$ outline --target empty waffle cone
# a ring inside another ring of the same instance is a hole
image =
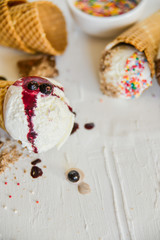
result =
[[[55,5],[50,2],[44,1],[37,1],[39,2],[26,3],[11,7],[10,10],[10,15],[15,29],[18,36],[22,39],[24,43],[28,48],[38,52],[46,53],[52,55],[59,55],[63,53],[66,47],[67,43],[67,36],[65,20],[63,15],[59,8]]]
[[[1,45],[18,49],[29,53],[33,52],[25,46],[25,45],[18,34],[16,32],[14,27],[13,26],[9,11],[10,6],[16,5],[19,4],[26,2],[25,0],[23,1],[17,1],[9,0],[11,1],[5,0],[1,0],[0,3],[0,45]]]
[[[9,86],[13,85],[14,81],[0,81],[0,127],[5,130],[5,127],[3,115],[3,105],[5,96],[9,87]]]
[[[160,23],[159,25],[160,19],[160,9],[159,11],[155,13],[146,19],[136,24],[132,27],[120,35],[114,40],[106,46],[105,51],[101,60],[101,68],[100,70],[102,73],[103,69],[103,59],[111,49],[119,44],[123,43],[132,45],[133,46],[138,50],[145,53],[145,55],[148,61],[151,72],[152,77],[154,76],[155,72],[155,65],[154,61],[157,54],[158,47],[160,42]],[[103,80],[102,82],[102,86],[104,84]]]

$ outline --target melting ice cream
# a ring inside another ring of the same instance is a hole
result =
[[[64,89],[58,82],[38,77],[26,77],[22,78],[9,87],[4,100],[4,111],[3,113],[4,117],[5,127],[8,133],[15,139],[21,141],[23,146],[36,153],[44,152],[50,149],[56,145],[59,149],[66,140],[70,134],[73,127],[74,121],[74,115],[67,99],[64,94]]]

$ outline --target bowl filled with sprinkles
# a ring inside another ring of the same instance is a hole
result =
[[[102,37],[107,37],[109,38],[114,37],[131,25],[140,19],[145,7],[146,0],[67,0],[72,15],[75,21],[83,31],[90,35]]]

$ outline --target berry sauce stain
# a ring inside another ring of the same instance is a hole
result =
[[[34,130],[34,127],[32,119],[35,115],[34,109],[37,107],[37,92],[35,91],[33,91],[33,94],[31,94],[24,89],[23,88],[22,94],[22,98],[24,105],[25,115],[26,113],[28,123],[29,131],[27,135],[28,142],[29,141],[32,145],[33,151],[36,153],[38,153],[38,151],[35,145],[35,140],[37,136],[37,134]]]
[[[37,178],[43,175],[43,171],[38,167],[37,166],[33,166],[31,170],[31,173],[30,173],[33,178]]]
[[[90,130],[94,128],[95,126],[95,124],[93,123],[87,123],[84,125],[85,129]]]
[[[72,129],[71,134],[72,134],[78,130],[79,128],[79,124],[75,122]]]
[[[46,79],[39,77],[33,76],[29,76],[31,77],[26,77],[22,78],[14,83],[14,86],[21,86],[23,90],[22,93],[22,98],[24,106],[25,115],[27,116],[27,119],[29,131],[27,135],[27,138],[28,140],[31,144],[34,152],[38,154],[38,150],[36,146],[35,145],[35,138],[36,140],[38,134],[36,133],[34,129],[33,118],[35,115],[35,109],[37,106],[37,96],[40,92],[42,95],[42,97],[45,97],[49,95],[56,96],[54,97],[60,98],[59,96],[54,93],[54,88],[58,88],[59,90],[64,91],[63,87],[60,87],[55,85]],[[72,113],[72,108],[66,103],[64,102],[68,107],[68,108]]]

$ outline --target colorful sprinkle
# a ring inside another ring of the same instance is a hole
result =
[[[147,79],[143,79],[143,71],[145,67],[145,62],[146,64],[147,60],[143,54],[143,53],[136,51],[138,52],[135,52],[127,59],[125,67],[125,73],[122,78],[121,83],[119,86],[121,90],[121,94],[128,98],[132,98],[137,97],[141,94],[142,91],[152,85],[152,82],[151,77],[147,82]]]
[[[101,17],[107,17],[120,15],[126,13],[136,7],[140,1],[141,0],[78,0],[75,2],[75,6],[82,11],[90,15]]]
[[[17,183],[18,187],[20,184],[21,183]]]
[[[7,183],[9,182],[5,182],[5,185],[9,184]]]
[[[9,194],[9,198],[12,198],[11,194],[10,196]]]
[[[37,204],[39,204],[39,201],[36,201]]]

